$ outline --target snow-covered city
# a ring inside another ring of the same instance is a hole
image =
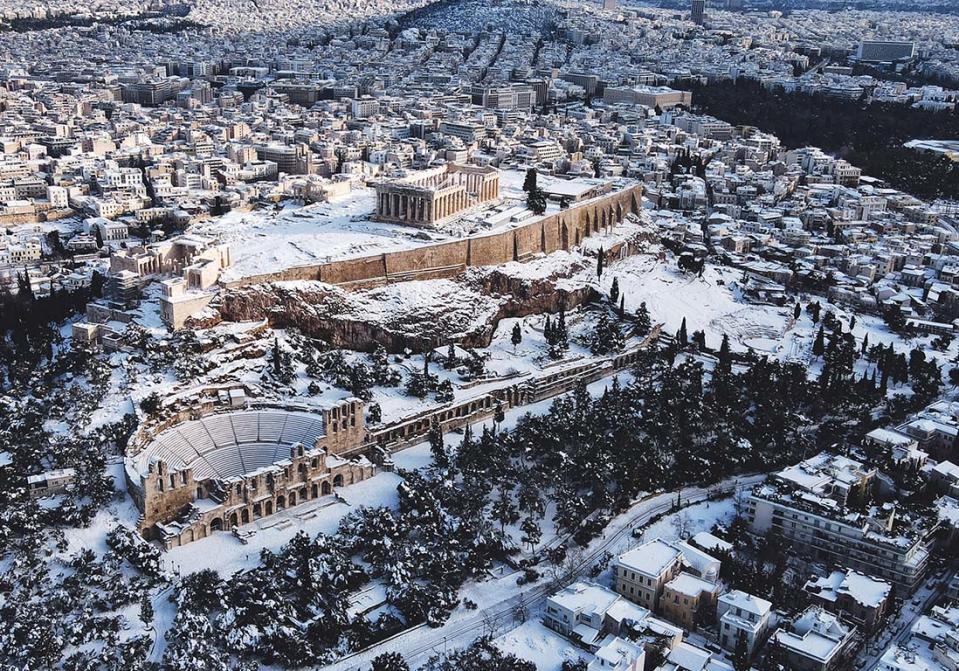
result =
[[[951,0],[210,0],[0,0],[0,671],[957,671],[959,660],[959,7]]]

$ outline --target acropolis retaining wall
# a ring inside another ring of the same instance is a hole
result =
[[[498,265],[512,261],[521,261],[541,253],[548,254],[558,250],[568,250],[578,245],[587,237],[605,230],[622,221],[626,214],[640,212],[643,186],[639,184],[578,204],[543,218],[503,231],[454,241],[422,246],[414,249],[384,253],[320,264],[291,267],[280,271],[246,277],[224,284],[229,288],[272,282],[310,280],[360,288],[378,286],[392,282],[455,277],[470,266]]]

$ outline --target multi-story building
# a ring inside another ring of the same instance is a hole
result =
[[[840,571],[836,570],[828,576],[810,579],[804,587],[811,596],[813,601],[834,612],[840,612],[848,619],[866,631],[874,631],[882,621],[888,609],[892,591],[892,585],[885,581],[876,579],[855,571]]]
[[[719,630],[719,642],[727,651],[734,651],[740,639],[745,640],[750,655],[755,651],[757,644],[762,642],[768,626],[771,603],[766,600],[735,589],[719,597],[716,612]]]
[[[715,608],[719,588],[717,584],[683,571],[674,578],[664,585],[663,591],[660,601],[660,612],[669,620],[682,626],[688,630],[696,629],[707,613],[712,613]]]
[[[682,565],[682,551],[670,543],[657,538],[618,557],[612,564],[614,590],[629,599],[651,610],[656,610],[666,584],[680,573]]]
[[[779,628],[772,637],[784,652],[788,668],[798,671],[831,671],[835,669],[844,668],[854,640],[855,628],[842,622],[838,617],[817,606],[812,606],[805,611],[787,628]]]
[[[753,532],[760,534],[778,533],[796,549],[818,561],[845,566],[893,582],[897,589],[910,594],[925,575],[938,524],[935,516],[916,513],[900,514],[895,504],[868,505],[876,472],[851,459],[823,453],[778,473],[768,482],[755,488],[748,499],[747,513]]]
[[[691,5],[691,13],[690,20],[698,25],[703,25],[705,14],[705,0],[692,0]]]
[[[890,62],[910,59],[915,56],[916,46],[914,42],[894,41],[878,41],[864,40],[859,45],[856,54],[857,59],[864,62]]]
[[[637,87],[606,88],[603,93],[604,101],[610,104],[621,103],[635,105],[643,105],[651,108],[658,107],[665,109],[679,105],[690,106],[692,99],[692,92],[676,90],[663,86],[635,86]]]
[[[514,110],[530,110],[536,101],[536,93],[531,85],[524,83],[513,83],[500,86],[487,86],[475,85],[472,90],[472,97],[474,104],[493,109]]]

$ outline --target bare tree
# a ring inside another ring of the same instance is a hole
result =
[[[672,523],[673,526],[678,538],[684,540],[689,537],[692,523],[691,519],[687,510],[684,509],[676,514],[673,518]]]

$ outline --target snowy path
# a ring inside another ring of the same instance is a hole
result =
[[[511,581],[512,585],[497,585],[496,589],[503,589],[511,595],[483,609],[475,611],[459,611],[441,627],[431,628],[426,625],[419,625],[364,650],[351,655],[334,664],[319,668],[331,671],[367,671],[373,658],[385,652],[399,651],[412,666],[421,658],[448,648],[464,646],[483,634],[496,634],[515,624],[517,611],[529,613],[538,609],[555,588],[546,577],[536,583],[521,587],[515,585],[515,575],[500,580]],[[603,536],[594,540],[584,553],[576,571],[577,575],[583,575],[605,552],[613,550],[632,533],[633,527],[645,525],[653,516],[669,511],[676,499],[676,492],[667,492],[650,497],[637,503],[628,511],[615,518],[606,529]],[[713,494],[726,493],[751,486],[763,480],[766,475],[753,475],[724,481],[709,488],[690,487],[682,490],[683,499],[687,504],[703,501]]]
[[[882,655],[891,645],[900,645],[906,642],[912,635],[912,628],[916,621],[936,603],[943,595],[946,587],[959,570],[953,569],[946,572],[943,577],[938,577],[934,574],[929,576],[924,583],[913,596],[911,601],[905,601],[897,619],[887,624],[879,641],[886,641],[886,632],[895,632],[886,644],[876,642],[866,645],[859,655],[856,667],[865,671],[873,671],[880,663]]]

